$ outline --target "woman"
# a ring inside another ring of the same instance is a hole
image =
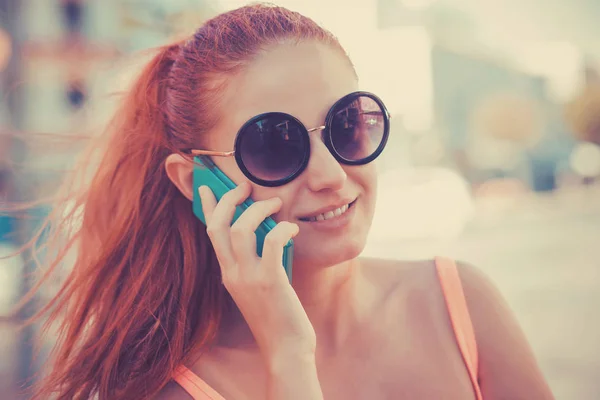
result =
[[[58,227],[65,226],[83,208],[82,222],[68,244],[76,242],[79,254],[72,273],[52,303],[54,320],[64,313],[53,365],[38,397],[116,399],[400,399],[550,399],[551,395],[521,331],[494,286],[474,268],[445,260],[410,262],[360,258],[374,211],[377,179],[374,160],[385,145],[389,126],[387,111],[376,95],[357,91],[357,78],[352,64],[336,39],[309,19],[282,8],[254,4],[223,14],[207,22],[189,40],[164,47],[143,71],[113,121],[105,147],[95,147],[102,158],[89,186],[76,198],[77,205]],[[212,155],[211,160],[238,185],[217,202],[213,192],[203,185],[199,189],[206,226],[191,212],[194,194],[192,154]],[[254,230],[269,215],[279,224],[266,236],[262,257],[257,257]],[[291,286],[282,266],[283,245],[294,238],[293,280]],[[251,196],[255,202],[231,225],[235,207]],[[260,147],[257,143],[276,134],[279,142]]]

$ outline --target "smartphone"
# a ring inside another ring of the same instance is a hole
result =
[[[222,172],[212,161],[209,157],[203,156],[197,156],[194,158],[193,181],[193,212],[206,226],[206,221],[202,209],[201,200],[198,191],[199,187],[204,185],[210,188],[213,192],[218,202],[224,194],[236,187],[235,183]],[[262,256],[263,247],[265,238],[269,231],[276,226],[276,222],[268,216],[259,226],[255,232],[257,241],[256,246],[258,257]],[[283,248],[283,266],[291,284],[292,278],[293,241],[291,238]],[[254,201],[249,198],[237,207],[231,224],[233,224],[239,217]]]

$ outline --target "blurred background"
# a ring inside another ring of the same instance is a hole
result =
[[[370,241],[364,253],[396,258],[422,258],[445,254],[480,266],[500,287],[524,328],[557,399],[600,399],[600,230],[600,24],[599,0],[281,0],[276,3],[306,14],[335,33],[351,55],[361,78],[361,88],[380,94],[394,118],[391,139],[379,162],[381,176],[379,201]],[[39,149],[31,138],[38,134],[90,135],[100,131],[115,107],[117,97],[147,58],[139,51],[162,44],[178,33],[190,33],[208,17],[247,3],[239,0],[0,0],[0,201],[32,201],[56,186],[75,159],[76,146]],[[16,383],[32,376],[40,362],[33,359],[32,342],[35,328],[16,332],[16,320],[3,317],[30,286],[33,264],[18,256],[0,260],[0,399],[19,399]],[[24,220],[13,215],[0,216],[0,252],[6,256],[30,236],[48,210],[38,206]],[[23,311],[21,319],[35,311],[31,308]]]

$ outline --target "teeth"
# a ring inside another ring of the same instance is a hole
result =
[[[345,205],[332,211],[329,211],[325,213],[319,215],[315,217],[310,217],[310,222],[321,221],[339,216],[343,214],[348,210],[349,206],[350,205]]]

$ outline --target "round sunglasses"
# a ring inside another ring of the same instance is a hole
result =
[[[376,159],[382,152],[387,142],[390,128],[390,114],[380,98],[370,92],[358,91],[344,96],[333,105],[326,116],[325,125],[308,129],[296,118],[291,115],[280,112],[269,112],[258,115],[247,121],[239,130],[235,138],[234,150],[225,152],[194,149],[190,150],[191,154],[199,156],[216,156],[227,157],[234,156],[239,167],[248,179],[261,186],[274,187],[284,185],[299,176],[307,167],[310,156],[310,145],[309,132],[322,131],[322,139],[326,146],[337,161],[346,165],[364,165]]]

